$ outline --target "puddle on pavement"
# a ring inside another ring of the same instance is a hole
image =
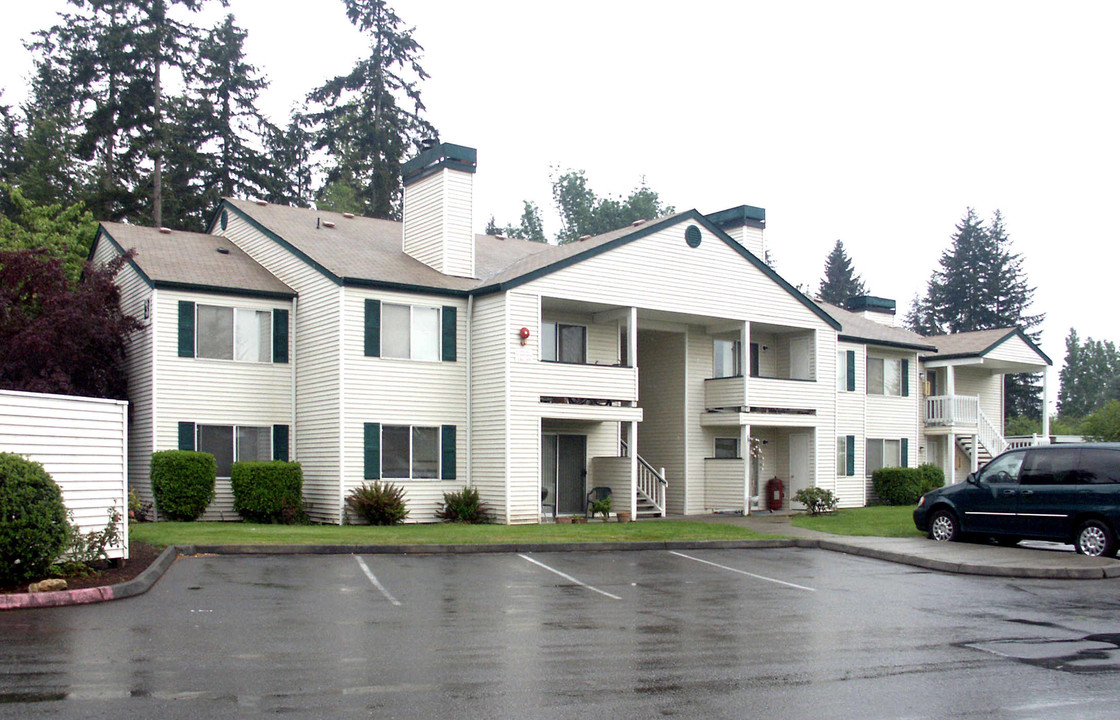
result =
[[[1120,634],[1091,634],[1080,638],[1020,638],[964,643],[963,646],[1039,667],[1073,673],[1120,673]]]

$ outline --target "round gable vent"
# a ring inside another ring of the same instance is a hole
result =
[[[693,248],[697,248],[701,243],[702,236],[699,227],[695,225],[691,225],[687,227],[685,234],[686,243]]]

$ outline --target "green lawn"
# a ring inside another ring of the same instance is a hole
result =
[[[302,526],[268,525],[238,522],[180,522],[130,523],[129,540],[160,546],[172,545],[277,544],[351,544],[358,545],[522,543],[701,540],[762,539],[776,536],[758,534],[745,528],[717,523],[677,521],[638,522],[624,523],[596,521],[578,525],[467,525],[451,524],[405,525],[390,527],[311,525]]]
[[[841,535],[892,537],[919,537],[923,535],[915,527],[912,515],[914,506],[872,506],[870,507],[838,510],[834,514],[817,516],[795,516],[791,521],[793,526]]]

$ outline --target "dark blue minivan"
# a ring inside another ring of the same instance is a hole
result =
[[[979,471],[969,475],[966,482],[946,486],[924,494],[913,514],[916,526],[937,541],[952,541],[964,534],[991,537],[1001,544],[1014,544],[1023,539],[1039,539],[1073,543],[1080,554],[1115,557],[1119,546],[1117,532],[1120,527],[1120,443],[1037,446],[1007,451],[992,460]]]

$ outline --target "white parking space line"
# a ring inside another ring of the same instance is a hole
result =
[[[377,590],[378,589],[391,604],[395,606],[400,606],[401,604],[378,580],[365,562],[363,558],[359,556],[354,556],[366,576]]]
[[[705,564],[725,570],[758,579],[810,592],[816,592],[816,589],[780,580],[752,573],[716,563],[675,551],[668,551],[673,555]]]
[[[519,554],[518,557],[530,562],[567,580],[572,583],[615,600],[623,600],[618,596],[584,583],[571,576],[556,569],[548,566],[534,559],[523,554]]]

